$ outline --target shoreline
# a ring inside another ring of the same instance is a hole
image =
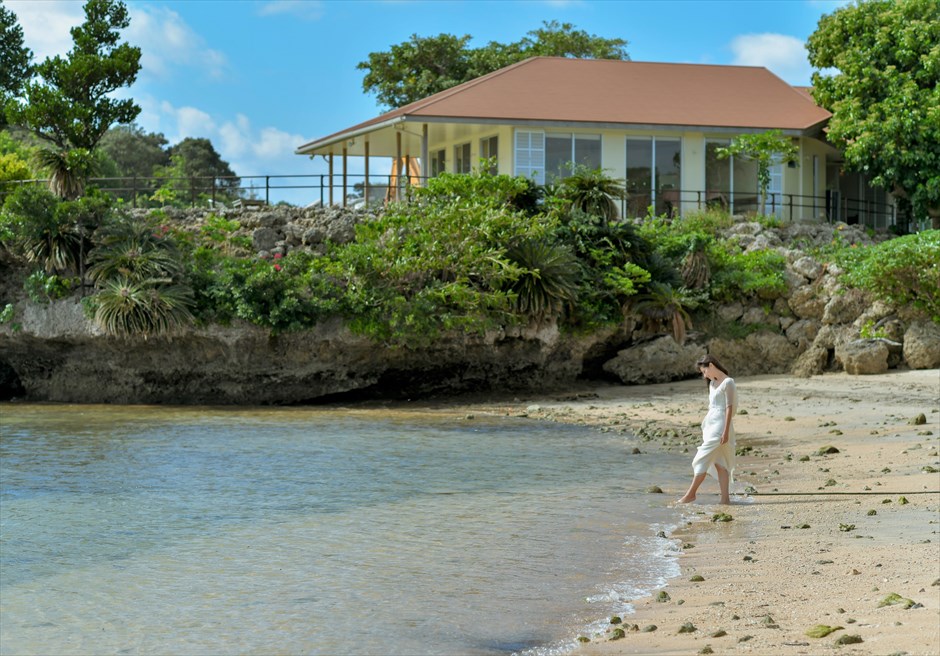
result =
[[[708,478],[694,503],[682,506],[686,523],[667,537],[682,543],[678,560],[682,573],[663,588],[670,600],[657,602],[658,593],[629,601],[636,611],[575,649],[574,655],[741,653],[940,654],[940,369],[895,371],[878,375],[827,374],[805,379],[773,375],[736,378],[741,408],[735,420],[738,455],[732,505],[719,505],[717,483]],[[591,385],[565,394],[532,395],[511,400],[455,399],[427,408],[435,412],[496,414],[591,426],[598,429],[636,435],[637,446],[654,468],[655,454],[666,451],[689,455],[689,477],[661,482],[664,503],[673,504],[687,488],[707,400],[701,379],[643,386]],[[809,637],[806,632],[819,624],[839,628],[822,638]],[[894,595],[913,603],[882,604]],[[730,521],[711,521],[718,512],[733,516]],[[746,489],[752,492],[743,504],[739,495]]]

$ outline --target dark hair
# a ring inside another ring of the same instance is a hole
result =
[[[699,369],[706,367],[710,364],[712,364],[726,375],[730,377],[731,375],[727,369],[721,364],[719,360],[710,354],[707,354],[697,360],[696,364],[696,368]],[[706,385],[710,384],[706,379]]]

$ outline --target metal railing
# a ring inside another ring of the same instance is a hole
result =
[[[219,208],[252,205],[270,205],[286,202],[293,205],[352,206],[382,205],[389,200],[408,199],[410,185],[423,184],[426,179],[419,176],[373,175],[367,180],[363,174],[328,174],[265,175],[251,176],[196,176],[171,178],[121,177],[90,178],[87,184],[119,198],[133,207],[161,207],[167,205]],[[897,223],[897,211],[893,204],[846,197],[828,191],[820,196],[774,193],[768,195],[763,213],[791,221],[811,218],[833,222],[857,223],[876,228],[886,228]],[[694,189],[663,189],[656,191],[628,192],[620,201],[621,216],[632,218],[648,216],[651,207],[655,215],[680,216],[685,212],[715,207],[737,214],[757,212],[759,202],[757,193]],[[46,183],[46,180],[0,182],[0,201],[18,185]]]

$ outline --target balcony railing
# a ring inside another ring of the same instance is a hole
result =
[[[425,179],[417,176],[403,177],[392,175],[366,177],[360,174],[298,174],[225,177],[203,177],[167,178],[121,177],[91,178],[88,184],[119,198],[132,207],[159,207],[170,205],[216,208],[286,203],[303,206],[379,206],[390,200],[409,200],[409,178],[411,184],[423,184]],[[876,228],[886,228],[898,222],[895,205],[844,196],[828,191],[821,195],[769,193],[762,213],[788,221],[812,219],[861,224]],[[759,203],[757,193],[712,190],[662,189],[655,193],[649,191],[628,193],[620,202],[621,217],[645,217],[652,211],[656,215],[679,216],[690,211],[716,207],[738,214],[757,212]],[[21,184],[45,184],[46,180],[0,182],[0,199]]]

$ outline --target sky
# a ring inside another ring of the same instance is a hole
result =
[[[545,21],[556,20],[600,37],[625,39],[631,60],[638,61],[763,66],[793,85],[809,85],[811,72],[804,45],[823,16],[846,4],[844,0],[163,0],[127,1],[131,24],[122,34],[127,42],[142,49],[141,70],[127,94],[143,109],[136,122],[146,131],[163,133],[172,145],[187,137],[206,137],[240,176],[319,174],[327,172],[326,162],[293,154],[298,146],[382,114],[386,110],[361,89],[364,72],[355,67],[373,52],[385,51],[415,34],[425,37],[443,33],[472,36],[471,47],[518,41]],[[5,6],[16,14],[37,63],[49,56],[64,55],[73,47],[69,30],[84,20],[82,0],[4,0]],[[370,170],[381,174],[383,162],[373,162]]]

